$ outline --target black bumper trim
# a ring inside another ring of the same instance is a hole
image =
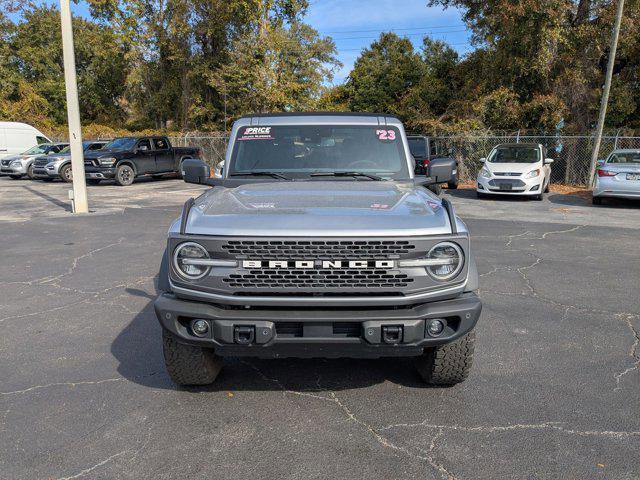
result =
[[[290,357],[358,357],[372,358],[388,356],[411,356],[423,354],[424,348],[449,343],[459,338],[474,328],[480,316],[482,305],[480,299],[473,293],[465,293],[454,299],[420,304],[409,308],[360,310],[350,309],[326,310],[306,309],[228,309],[207,303],[182,300],[169,293],[163,293],[153,302],[158,320],[163,328],[183,343],[212,348],[221,356]],[[270,333],[266,342],[241,345],[231,343],[227,334],[221,333],[226,329],[232,329],[236,326],[272,325],[274,333],[279,322],[298,322],[320,326],[344,322],[358,322],[364,325],[361,337],[326,336],[322,337],[285,337]],[[371,343],[365,340],[364,326],[401,325],[407,330],[424,332],[425,321],[434,318],[447,318],[451,327],[440,337],[432,338],[425,334],[408,336],[405,342],[393,345],[382,343]],[[205,338],[195,336],[189,331],[188,322],[194,318],[209,320],[213,334]]]

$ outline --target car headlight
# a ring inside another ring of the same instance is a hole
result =
[[[21,166],[22,162],[22,160],[14,160],[12,161],[11,161],[10,165],[13,166]]]
[[[540,175],[541,171],[540,169],[536,169],[527,173],[524,178],[526,179],[538,177]]]
[[[174,252],[173,259],[173,264],[176,271],[179,275],[189,280],[197,280],[202,278],[207,275],[211,267],[210,263],[209,255],[206,249],[200,244],[192,242],[185,242],[177,246]]]
[[[428,273],[437,280],[444,281],[454,278],[461,270],[464,264],[464,255],[462,249],[456,244],[452,242],[441,242],[432,248],[427,255],[427,259],[430,264],[426,268]]]
[[[483,167],[480,172],[480,175],[485,178],[490,178],[492,175],[490,171],[485,167]]]
[[[103,158],[99,158],[98,161],[100,165],[100,166],[111,167],[116,163],[116,159],[114,158],[110,158],[107,157]]]

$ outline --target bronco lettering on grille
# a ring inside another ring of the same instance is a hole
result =
[[[268,261],[254,260],[242,260],[242,267],[246,269],[268,268],[273,269],[283,268],[308,269],[320,268],[325,269],[342,269],[346,268],[353,269],[369,269],[373,268],[382,269],[394,268],[396,265],[394,260],[300,260],[284,261],[272,260]]]

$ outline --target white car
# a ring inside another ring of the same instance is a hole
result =
[[[546,150],[541,144],[527,143],[500,144],[492,149],[488,157],[479,159],[484,164],[477,176],[477,197],[481,198],[489,194],[494,195],[520,195],[532,197],[537,200],[541,200],[544,193],[548,192],[551,172],[550,165],[554,160],[546,157]]]
[[[633,199],[640,199],[640,149],[620,149],[612,152],[606,160],[598,162],[597,174],[593,191],[593,204],[597,205],[601,204],[603,199],[607,197],[615,197]]]

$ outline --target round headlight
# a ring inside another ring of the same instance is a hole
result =
[[[427,267],[428,273],[437,280],[444,281],[454,278],[461,270],[464,264],[464,255],[461,248],[457,244],[450,242],[441,242],[432,248],[428,253],[427,258],[434,261],[434,264]]]
[[[199,260],[206,260],[210,258],[207,251],[202,245],[192,242],[186,242],[176,246],[173,257],[173,263],[176,270],[181,276],[189,280],[196,280],[205,277],[211,268],[205,262],[200,263]]]

